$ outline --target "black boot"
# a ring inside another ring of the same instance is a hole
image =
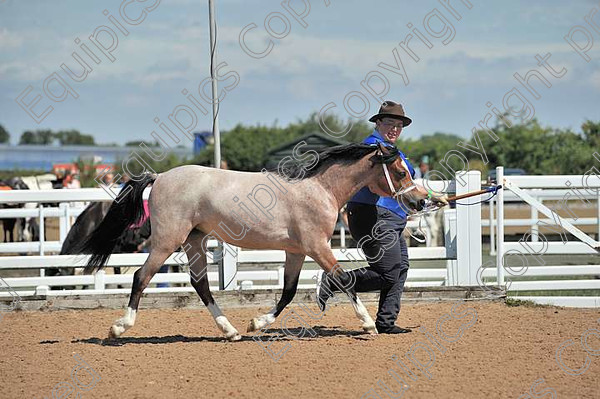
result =
[[[408,333],[412,331],[411,329],[407,329],[394,325],[390,327],[391,326],[386,326],[376,325],[377,330],[379,334],[397,334]]]

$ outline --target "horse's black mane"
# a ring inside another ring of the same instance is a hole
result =
[[[316,163],[312,165],[313,161],[303,162],[282,162],[278,167],[276,171],[279,175],[287,179],[300,180],[316,176],[322,173],[334,164],[345,165],[349,165],[354,163],[368,154],[374,152],[379,148],[375,145],[371,145],[360,143],[353,143],[345,145],[341,145],[328,148],[320,153]],[[391,151],[390,156],[381,157],[376,161],[380,163],[384,162],[387,163],[396,158],[398,154],[396,147],[388,147]]]

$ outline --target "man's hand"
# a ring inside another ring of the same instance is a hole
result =
[[[443,206],[448,205],[447,196],[448,195],[435,193],[431,190],[429,190],[422,185],[416,183],[417,189],[417,193],[427,199],[428,199],[438,206]]]
[[[439,195],[432,194],[430,199],[433,203],[441,207],[444,206],[448,205],[448,199],[447,195],[443,194]]]

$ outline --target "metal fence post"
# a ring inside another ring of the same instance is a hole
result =
[[[237,274],[238,258],[239,248],[230,245],[226,243],[220,243],[223,252],[221,257],[219,271],[220,289],[225,290],[237,290]]]

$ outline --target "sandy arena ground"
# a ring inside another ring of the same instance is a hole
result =
[[[2,345],[0,361],[0,398],[51,397],[55,388],[72,398],[78,390],[83,398],[211,398],[215,397],[272,398],[379,398],[396,397],[376,385],[381,378],[394,392],[401,387],[387,372],[391,369],[406,382],[404,398],[517,398],[529,392],[535,381],[542,378],[546,381],[534,388],[538,398],[552,387],[560,398],[600,398],[600,356],[589,355],[582,349],[580,337],[587,330],[600,329],[600,311],[542,307],[509,307],[501,303],[469,302],[460,309],[473,308],[466,313],[457,313],[450,317],[452,302],[431,304],[404,305],[398,325],[416,328],[411,334],[371,336],[358,332],[359,325],[350,306],[343,304],[331,308],[321,320],[315,320],[310,324],[318,336],[298,340],[289,338],[273,342],[271,348],[274,353],[289,344],[287,352],[276,362],[246,333],[242,342],[231,343],[223,341],[206,309],[142,310],[135,326],[122,339],[110,342],[104,341],[109,325],[123,312],[112,310],[37,312],[8,312],[0,322]],[[241,331],[258,312],[256,308],[239,308],[225,311],[232,323]],[[579,375],[569,375],[560,368],[555,359],[555,352],[562,343],[572,338],[576,345],[566,348],[561,356],[565,365],[573,369],[583,366],[588,359],[588,369]],[[455,335],[463,324],[462,336],[457,335],[455,342],[445,342],[436,335],[436,322],[448,319],[443,327],[447,336]],[[72,381],[72,371],[77,369],[76,354],[97,373],[96,377],[80,368]],[[600,337],[592,334],[587,337],[587,346],[600,355]],[[414,380],[391,358],[397,356],[413,373]],[[277,321],[263,339],[281,332],[281,324]],[[424,365],[422,372],[406,356],[413,346],[413,360]],[[417,327],[422,327],[444,347],[438,347]],[[429,349],[434,355],[427,370]],[[371,388],[379,395],[366,395]],[[301,314],[301,310],[295,305],[291,308]],[[300,326],[292,320],[288,326]],[[290,329],[297,334],[302,330]]]

